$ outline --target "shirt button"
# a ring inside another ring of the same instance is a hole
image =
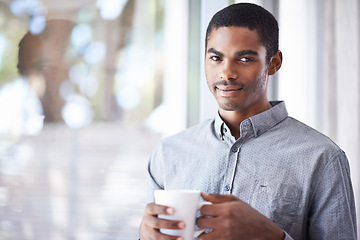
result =
[[[232,148],[232,152],[235,153],[239,150],[236,148]]]
[[[228,185],[226,185],[224,189],[226,190],[224,191],[229,191],[230,190],[230,186]]]

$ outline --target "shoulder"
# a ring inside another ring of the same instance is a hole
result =
[[[326,143],[330,145],[337,146],[334,141],[324,134],[317,130],[300,121],[296,119],[291,117],[287,117],[284,122],[285,127],[287,127],[291,129],[291,133],[289,134],[296,135],[300,135],[305,139],[313,139],[314,141]]]
[[[312,154],[316,153],[319,154],[324,154],[327,156],[326,158],[330,159],[336,156],[344,155],[343,150],[330,138],[324,134],[300,121],[291,117],[287,117],[284,121],[282,121],[279,125],[274,127],[281,129],[279,131],[283,139],[288,142],[288,144],[307,152],[307,153]]]

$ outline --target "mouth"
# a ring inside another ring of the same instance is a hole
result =
[[[221,91],[235,91],[243,89],[241,88],[243,87],[235,86],[227,85],[229,86],[216,86],[217,89]]]
[[[234,85],[219,85],[215,87],[217,92],[219,92],[221,96],[226,97],[231,97],[237,95],[242,89],[243,91],[243,87],[238,86]]]

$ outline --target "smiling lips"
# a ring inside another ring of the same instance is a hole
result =
[[[237,95],[243,88],[239,86],[233,85],[217,85],[216,88],[219,92],[221,96],[227,97],[231,97]]]

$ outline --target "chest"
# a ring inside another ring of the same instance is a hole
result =
[[[209,148],[205,151],[198,147],[196,154],[181,154],[175,164],[168,166],[166,172],[171,173],[165,181],[165,188],[174,188],[195,189],[210,193],[232,194],[246,202],[264,215],[276,222],[285,229],[289,229],[296,219],[301,219],[306,212],[306,203],[309,196],[305,195],[311,186],[311,178],[314,168],[305,158],[301,157],[301,152],[294,149],[286,148],[279,150],[278,146],[264,145],[240,144],[235,144],[230,146],[219,148]]]

